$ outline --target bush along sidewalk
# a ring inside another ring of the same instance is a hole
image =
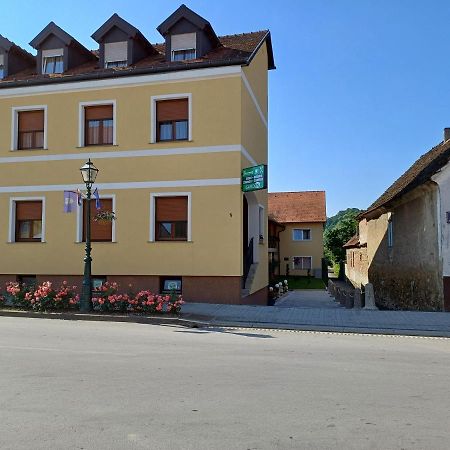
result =
[[[175,293],[164,295],[154,294],[146,290],[139,291],[136,295],[131,291],[133,286],[129,285],[129,293],[119,293],[119,284],[106,282],[100,287],[93,290],[92,300],[94,312],[110,312],[150,314],[179,314],[183,303],[182,296]],[[4,307],[9,304],[18,309],[37,311],[77,311],[79,307],[79,296],[76,292],[77,286],[70,286],[64,281],[60,287],[55,289],[51,282],[47,281],[40,285],[32,286],[15,282],[6,283],[6,290],[5,294],[0,293],[0,307]]]

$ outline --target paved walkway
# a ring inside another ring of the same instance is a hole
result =
[[[218,326],[260,327],[299,330],[352,332],[450,337],[450,313],[399,311],[372,311],[349,309],[342,308],[329,297],[326,291],[319,291],[315,294],[311,291],[299,291],[290,293],[282,299],[273,307],[263,306],[230,305],[216,304],[186,303],[182,309],[182,318],[187,320],[198,321],[205,325]]]
[[[275,306],[280,307],[312,308],[319,308],[334,309],[341,308],[339,304],[333,300],[326,290],[314,289],[306,289],[302,290],[295,290],[289,292],[276,302]]]

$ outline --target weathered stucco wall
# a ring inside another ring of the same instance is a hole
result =
[[[346,255],[347,259],[345,269],[345,273],[347,278],[352,284],[356,288],[360,288],[369,282],[368,279],[368,264],[367,247],[362,247],[360,248],[352,248],[347,250]]]
[[[383,214],[379,218],[368,221],[368,247],[369,280],[374,286],[377,305],[391,309],[426,310],[443,310],[442,266],[439,252],[438,237],[438,215],[437,211],[438,191],[435,183],[429,183],[418,188],[403,197],[402,201],[393,206],[390,212]],[[387,234],[389,219],[393,223],[393,244],[389,247]]]
[[[369,282],[368,277],[368,255],[367,246],[368,224],[367,220],[363,219],[358,223],[359,247],[353,248],[348,248],[346,251],[346,260],[345,273],[346,277],[356,288],[360,288]]]

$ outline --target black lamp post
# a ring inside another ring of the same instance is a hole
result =
[[[82,289],[82,293],[80,301],[80,311],[84,312],[88,312],[92,310],[92,304],[91,267],[91,210],[90,206],[91,198],[91,189],[96,179],[98,173],[98,169],[94,165],[89,159],[80,169],[83,180],[86,185],[87,192],[86,193],[86,225],[85,232],[86,240],[84,264],[84,275]]]

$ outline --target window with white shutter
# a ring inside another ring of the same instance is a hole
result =
[[[171,38],[171,61],[178,61],[192,59],[196,59],[196,33],[185,33],[183,34],[173,35]]]
[[[128,64],[128,41],[122,42],[104,43],[104,52],[105,68],[122,67],[126,67]]]

